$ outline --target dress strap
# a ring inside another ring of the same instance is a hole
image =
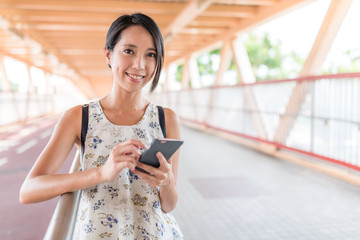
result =
[[[166,131],[165,120],[164,111],[162,106],[157,106],[159,115],[159,120],[160,126],[164,136],[165,139],[166,137]]]
[[[84,104],[82,107],[82,119],[81,136],[81,151],[82,156],[84,155],[85,145],[85,141],[87,133],[88,127],[88,110],[89,106],[88,104]]]

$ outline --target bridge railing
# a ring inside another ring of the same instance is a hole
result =
[[[56,239],[67,240],[71,240],[74,230],[78,208],[78,206],[81,194],[81,190],[77,190],[79,191],[62,194],[59,200],[56,208],[53,215],[44,238],[44,240],[51,240]],[[75,172],[79,170],[80,166],[80,155],[78,151],[75,156],[71,167],[70,172]]]
[[[79,102],[76,96],[70,97],[67,95],[41,95],[33,93],[32,94],[26,93],[22,93],[14,91],[0,91],[0,113],[2,117],[0,119],[0,127],[12,124],[26,121],[44,116],[57,114],[69,108]]]
[[[314,76],[278,81],[267,81],[251,84],[193,89],[158,93],[151,95],[152,101],[175,110],[182,120],[198,124],[207,127],[246,138],[255,141],[268,143],[277,147],[291,150],[336,163],[355,169],[360,171],[360,73]]]

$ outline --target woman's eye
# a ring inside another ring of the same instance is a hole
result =
[[[126,49],[125,48],[124,53],[131,54],[134,52],[130,49]]]
[[[148,56],[152,58],[156,58],[156,54],[154,53],[148,53]]]

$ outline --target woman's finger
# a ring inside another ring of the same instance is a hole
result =
[[[160,168],[162,166],[168,166],[168,163],[166,159],[161,152],[157,152],[156,155],[157,159],[158,158],[160,164]]]
[[[170,179],[171,173],[169,169],[164,171],[164,169],[155,168],[151,166],[138,162],[136,166],[146,171],[147,173],[142,172],[142,171],[137,170],[136,169],[134,173],[138,175],[139,177],[150,185],[155,186],[163,186],[170,182],[169,177]]]
[[[141,154],[140,155],[140,150],[137,146],[133,145],[123,145],[125,146],[120,146],[116,148],[114,148],[113,153],[118,156],[121,155],[133,155],[137,159],[139,158]]]
[[[153,175],[154,170],[155,170],[157,169],[149,165],[139,162],[137,162],[137,167],[138,167],[144,170],[150,174],[146,174],[149,175]]]
[[[154,175],[147,173],[141,171],[137,169],[136,168],[133,172],[137,175],[144,181],[151,185],[156,183],[156,186],[158,181],[155,175]]]
[[[144,143],[139,140],[131,139],[129,140],[128,140],[117,145],[117,146],[121,147],[122,146],[133,145],[137,147],[138,148],[140,148],[145,149],[146,147]]]

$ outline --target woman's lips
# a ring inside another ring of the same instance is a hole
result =
[[[128,73],[125,74],[129,77],[129,78],[131,81],[136,82],[141,82],[142,80],[145,76],[141,75],[134,74]]]

